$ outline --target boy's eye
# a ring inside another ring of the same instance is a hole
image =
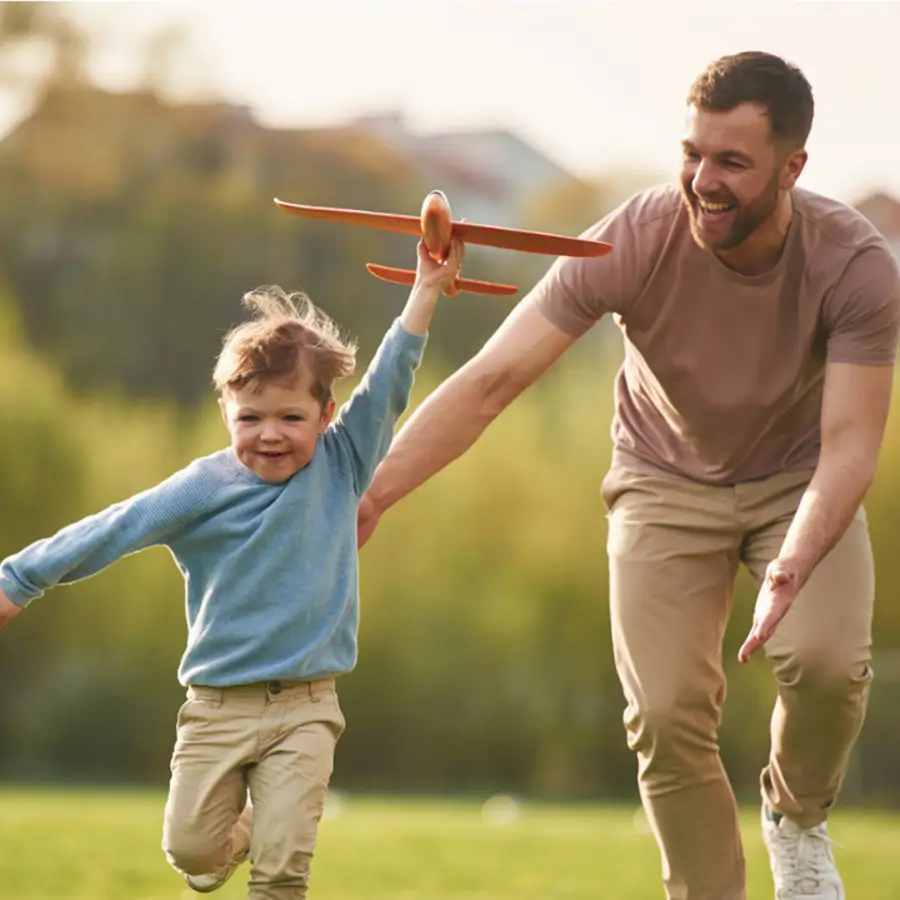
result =
[[[303,417],[299,415],[295,414],[289,414],[284,416],[285,421],[292,422],[298,422],[303,421]]]
[[[250,414],[244,414],[238,417],[240,422],[253,422],[258,421],[258,417],[254,415]]]

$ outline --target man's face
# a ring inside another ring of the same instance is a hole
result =
[[[683,148],[681,188],[690,217],[692,233],[698,245],[714,251],[730,250],[743,242],[775,212],[781,189],[791,186],[796,176],[789,178],[785,165],[785,153],[772,138],[769,118],[762,105],[745,102],[726,112],[713,112],[689,106]],[[795,151],[804,157],[805,151]]]
[[[226,390],[220,401],[223,418],[231,436],[232,447],[239,461],[263,480],[275,483],[286,481],[311,462],[318,438],[325,430],[334,412],[334,400],[329,400],[324,410],[313,394],[311,377],[305,373],[291,382],[269,381],[259,385],[251,384],[239,390]]]

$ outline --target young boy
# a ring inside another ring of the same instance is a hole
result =
[[[391,442],[396,421],[405,410],[437,298],[459,272],[463,249],[456,241],[446,262],[435,262],[419,245],[416,281],[401,315],[388,331],[360,385],[334,421],[333,381],[354,371],[355,347],[344,343],[332,322],[301,297],[301,303],[279,292],[250,294],[245,300],[257,315],[228,334],[214,372],[223,418],[231,438],[231,447],[195,461],[157,486],[80,521],[6,559],[0,566],[0,627],[48,588],[91,576],[125,555],[153,545],[167,545],[185,577],[188,642],[178,673],[188,697],[179,712],[162,840],[167,859],[202,894],[219,888],[247,856],[251,859],[250,900],[297,900],[306,896],[310,865],[337,742],[345,726],[335,690],[335,677],[354,668],[357,656],[358,590],[356,537],[357,505]]]

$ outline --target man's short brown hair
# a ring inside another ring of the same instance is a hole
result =
[[[313,377],[313,396],[323,405],[332,398],[332,383],[355,370],[357,344],[342,337],[336,324],[324,313],[315,307],[302,292],[287,293],[277,286],[268,286],[249,292],[243,297],[243,303],[252,313],[252,318],[231,330],[226,336],[213,373],[214,384],[220,392],[230,389],[240,390],[255,381],[259,383],[284,379],[296,379],[305,368]]]
[[[716,59],[699,75],[690,88],[687,103],[703,110],[722,112],[728,111],[743,103],[758,103],[766,109],[774,138],[788,141],[798,149],[804,146],[812,126],[814,106],[811,86],[799,68],[774,55],[757,51],[749,51]]]

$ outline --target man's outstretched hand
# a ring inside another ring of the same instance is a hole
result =
[[[770,639],[778,624],[787,612],[795,599],[799,590],[798,577],[793,565],[787,560],[775,559],[767,568],[764,580],[759,592],[755,607],[752,627],[738,654],[739,662],[746,663],[754,653]]]

